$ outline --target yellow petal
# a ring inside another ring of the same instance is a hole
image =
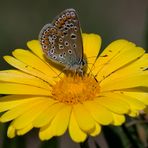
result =
[[[6,83],[0,82],[0,94],[20,94],[33,95],[37,95],[50,96],[51,94],[50,90],[46,90],[42,88],[37,87],[23,84],[19,84],[13,83],[15,84],[11,83]]]
[[[110,44],[102,53],[97,60],[97,61],[93,70],[94,75],[98,75],[95,77],[100,81],[104,79],[111,74],[116,71],[120,68],[121,68],[125,65],[128,64],[133,61],[140,57],[144,54],[144,50],[142,48],[134,46],[136,45],[132,43],[125,40],[117,40]]]
[[[33,128],[32,124],[28,124],[28,125],[21,129],[19,129],[15,132],[17,132],[17,135],[20,135],[18,136],[26,134],[28,132]]]
[[[17,50],[14,50],[12,54],[13,54],[14,57],[27,65],[31,66],[32,68],[36,69],[41,72],[45,74],[50,77],[55,77],[59,75],[60,72],[61,74],[61,72],[54,69],[52,69],[52,68],[48,63],[48,65],[43,61],[35,55],[29,51],[27,50],[19,49],[15,49]]]
[[[147,68],[148,64],[148,55],[147,53],[145,54],[139,58],[132,62],[120,69],[113,73],[109,76],[109,79],[113,79],[111,80],[119,78],[123,77],[121,78],[126,78],[126,76],[133,76],[138,74],[142,74],[145,73],[145,69]],[[107,79],[106,77],[105,81]]]
[[[84,54],[86,55],[88,66],[90,69],[87,70],[90,70],[94,63],[100,50],[101,44],[101,37],[99,35],[93,34],[87,34],[83,33],[82,35],[83,41]]]
[[[126,102],[122,101],[122,99],[117,95],[111,92],[107,92],[107,93],[102,94],[102,97],[97,97],[99,98],[95,99],[95,101],[102,105],[111,111],[115,113],[120,114],[128,113],[130,108],[130,107]]]
[[[125,102],[130,106],[130,110],[132,111],[133,109],[134,112],[138,110],[143,110],[145,108],[145,104],[131,96],[126,95],[126,92],[120,92],[122,93],[118,92],[118,94],[116,94],[119,98]]]
[[[28,42],[27,41],[27,45],[30,50],[31,48],[31,51],[43,60],[45,61],[44,55],[42,50],[41,47],[41,46],[38,40],[33,40]]]
[[[98,102],[90,101],[86,101],[84,104],[87,109],[89,110],[92,115],[92,116],[94,119],[95,120],[99,123],[103,125],[107,125],[111,123],[113,119],[112,116],[111,112],[104,107],[101,106]]]
[[[148,105],[148,93],[146,92],[124,92],[124,94],[131,97],[136,99],[144,104]]]
[[[145,72],[136,74],[131,76],[122,77],[114,79],[111,79],[111,77],[109,77],[101,82],[100,85],[102,93],[103,92],[105,91],[118,90],[130,88],[139,87],[143,86],[144,87],[148,87],[148,73],[146,70]]]
[[[31,96],[27,96],[23,95],[24,96],[20,95],[7,95],[9,96],[0,97],[0,112],[3,112],[9,109],[11,109],[17,106],[17,105],[24,104],[22,103],[29,101],[27,99],[31,98],[29,97]]]
[[[77,122],[74,114],[73,111],[72,111],[70,119],[69,128],[69,133],[70,135],[73,140],[73,141],[77,142],[81,142],[85,141],[86,137],[87,137],[86,133],[83,132],[80,128]]]
[[[21,129],[26,127],[27,125],[32,123],[32,121],[43,113],[44,113],[44,107],[45,109],[48,105],[47,101],[45,100],[39,100],[41,101],[37,100],[39,101],[33,103],[30,109],[26,109],[28,110],[14,120],[13,126],[17,129]]]
[[[80,128],[84,131],[89,133],[89,132],[93,131],[93,130],[95,127],[95,121],[93,119],[91,115],[84,106],[85,105],[79,104],[75,105],[74,104],[73,110],[76,120]]]
[[[68,126],[70,114],[71,112],[71,106],[65,105],[65,107],[57,113],[55,117],[51,122],[50,127],[51,125],[51,130],[49,130],[49,132],[51,131],[52,132],[54,136],[59,136],[65,133],[66,130]],[[47,131],[48,131],[48,129],[46,129]]]
[[[118,114],[112,113],[114,119],[112,124],[116,126],[118,126],[122,125],[125,121],[125,116],[124,115],[120,115]]]
[[[41,58],[45,63],[51,67],[53,68],[51,69],[55,72],[57,73],[55,74],[60,73],[60,77],[64,74],[60,72],[62,71],[59,69],[63,68],[59,65],[56,65],[51,61],[49,59],[45,58],[45,56],[43,52],[40,44],[38,40],[31,40],[33,41],[29,41],[27,44],[27,45],[31,50],[34,54]]]
[[[44,74],[36,69],[35,69],[28,65],[18,60],[11,56],[4,56],[5,61],[14,67],[20,70],[35,76],[44,80],[47,81],[47,82],[52,84],[53,83],[54,83],[52,78]]]
[[[22,100],[22,104],[18,105],[10,110],[6,112],[1,116],[0,121],[2,122],[6,122],[12,120],[16,118],[22,114],[29,111],[34,105],[38,104],[38,102],[40,102],[44,100],[46,98],[34,97],[35,98],[31,98],[25,99],[27,100],[23,102]]]
[[[53,106],[53,108],[58,109],[54,112],[53,113],[55,114],[49,115],[50,120],[50,122],[48,118],[48,121],[45,126],[41,127],[39,132],[39,136],[41,140],[48,140],[53,137],[53,136],[63,134],[61,133],[65,132],[66,129],[68,125],[67,125],[69,120],[69,119],[68,115],[69,117],[70,112],[69,112],[72,109],[68,108],[71,109],[68,111],[68,109],[67,107],[65,111],[64,107],[65,109],[65,104],[60,103],[56,104],[56,106],[54,105],[53,104],[50,108]],[[64,115],[63,112],[64,114],[67,109],[68,113],[67,115],[67,112],[65,117],[67,117],[66,120],[64,118],[65,121],[59,121],[60,118],[61,120],[60,115],[64,116]],[[60,125],[62,122],[63,124],[62,124],[62,129],[59,129],[59,126],[57,131],[56,132],[56,127],[59,125],[61,127]],[[63,125],[65,123],[64,122],[66,123],[67,121],[67,124],[65,125]],[[52,115],[52,119],[51,117]]]
[[[89,134],[92,136],[97,136],[101,131],[101,127],[97,122],[96,125],[95,130],[91,133]]]
[[[40,129],[39,134],[39,138],[42,140],[48,140],[52,138],[54,136],[52,132],[50,131],[52,130],[50,125],[49,123],[47,127],[46,125],[46,129],[45,127]],[[46,130],[47,129],[49,130]]]
[[[14,126],[10,124],[7,131],[7,136],[10,138],[14,138],[16,135],[15,128],[13,127]]]
[[[128,115],[132,117],[136,117],[139,116],[139,111],[135,110],[131,110]]]
[[[38,127],[42,127],[48,124],[49,124],[49,123],[61,109],[64,108],[65,105],[61,103],[58,103],[54,104],[50,104],[46,111],[45,110],[44,114],[41,115],[36,118],[33,122],[33,126]]]
[[[40,87],[48,90],[52,87],[50,86],[49,85],[49,84],[42,80],[38,78],[33,76],[17,70],[3,70],[5,71],[0,71],[0,81],[9,82],[20,83],[24,84],[28,84],[34,86]]]

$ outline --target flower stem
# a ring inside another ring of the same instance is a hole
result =
[[[80,147],[83,148],[89,148],[88,139],[88,138],[82,143],[80,143]]]

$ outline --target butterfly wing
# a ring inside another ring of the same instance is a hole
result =
[[[59,16],[57,16],[51,24],[48,24],[43,27],[39,35],[39,39],[41,43],[43,51],[47,57],[48,58],[57,63],[61,63],[64,66],[71,66],[75,64],[79,64],[80,60],[84,59],[83,58],[83,53],[82,38],[80,29],[80,25],[78,17],[74,9],[66,9],[66,10],[62,12]]]

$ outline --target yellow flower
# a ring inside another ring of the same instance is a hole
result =
[[[95,136],[99,134],[101,130],[101,126],[110,124],[117,125],[121,125],[125,120],[125,114],[133,117],[138,115],[139,110],[143,110],[148,103],[148,93],[147,89],[148,85],[148,56],[143,49],[128,41],[122,39],[112,42],[98,57],[98,53],[101,45],[101,40],[100,36],[93,34],[83,34],[83,39],[84,53],[87,59],[88,65],[86,73],[83,77],[76,75],[72,75],[70,74],[66,75],[57,68],[44,58],[39,42],[35,40],[28,42],[27,45],[31,51],[22,49],[17,49],[12,52],[13,56],[5,56],[4,59],[11,65],[17,69],[0,71],[0,94],[8,94],[8,95],[0,98],[0,112],[4,112],[0,118],[0,122],[6,122],[11,121],[7,134],[11,138],[17,135],[22,135],[34,128],[39,128],[39,136],[41,140],[47,140],[54,136],[59,136],[64,134],[68,130],[71,138],[77,142],[81,142],[85,140],[88,135]]]

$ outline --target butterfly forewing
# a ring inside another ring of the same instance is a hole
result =
[[[47,57],[55,62],[63,64],[63,66],[71,66],[71,67],[75,64],[80,64],[80,62],[83,58],[83,50],[81,33],[80,29],[80,25],[77,14],[76,13],[74,9],[68,9],[64,11],[61,14],[55,18],[51,24],[48,24],[43,27],[40,33],[39,38],[44,52]]]

